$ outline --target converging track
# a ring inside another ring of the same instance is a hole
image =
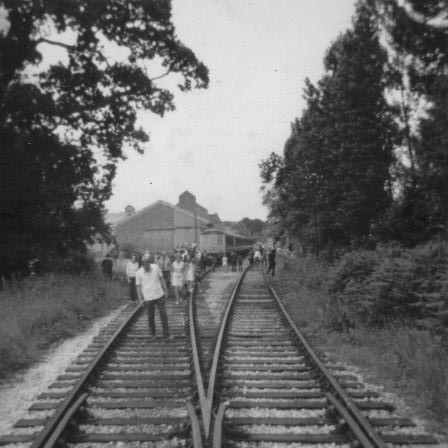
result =
[[[135,443],[139,446],[158,446],[169,441],[168,446],[189,446],[194,437],[199,437],[199,427],[195,412],[188,400],[193,394],[191,386],[190,349],[187,329],[186,306],[176,306],[170,300],[166,306],[173,340],[158,339],[150,340],[146,315],[141,307],[129,306],[122,314],[120,319],[109,324],[79,357],[73,365],[50,386],[51,391],[40,395],[39,400],[30,409],[41,417],[16,422],[14,434],[0,437],[0,445],[25,444],[33,448],[54,446],[63,439],[71,446],[100,446],[105,443],[124,443],[124,447]],[[160,330],[160,323],[157,318],[156,324]]]
[[[222,323],[210,374],[209,390],[213,391],[213,408],[217,413],[213,430],[213,448],[226,447],[271,446],[272,442],[285,446],[298,446],[302,444],[322,444],[351,445],[367,447],[384,447],[390,444],[408,445],[437,443],[433,438],[424,434],[411,434],[400,431],[400,427],[413,426],[411,421],[392,417],[393,406],[380,400],[377,393],[365,390],[349,376],[340,371],[331,372],[317,356],[295,326],[272,288],[265,284],[260,271],[249,271],[239,287],[234,290]],[[375,413],[388,417],[372,417]]]
[[[377,392],[368,389],[336,364],[329,363],[324,356],[319,357],[296,327],[273,288],[267,284],[261,271],[255,270],[236,274],[217,272],[216,276],[222,279],[219,287],[212,284],[205,294],[197,287],[192,299],[180,306],[167,300],[168,321],[174,340],[149,338],[147,318],[140,306],[130,305],[101,332],[78,358],[36,402],[30,409],[31,417],[17,422],[12,433],[0,437],[0,444],[15,448],[50,448],[56,446],[66,446],[79,448],[113,446],[140,448],[163,447],[192,447],[285,448],[315,446],[333,448],[351,447],[382,448],[399,445],[414,448],[421,445],[437,445],[433,437],[418,432],[410,420],[394,415],[394,406],[382,400]],[[157,314],[156,326],[160,331],[160,322]]]

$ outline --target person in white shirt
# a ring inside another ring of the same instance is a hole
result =
[[[182,257],[179,251],[176,255],[175,260],[171,265],[172,273],[172,285],[174,289],[175,293],[176,300],[176,304],[180,304],[182,301],[182,292],[184,277],[184,273],[185,265],[183,261],[182,262]]]
[[[228,271],[228,258],[226,253],[225,252],[222,258],[222,263],[223,269],[224,267],[227,273]]]
[[[137,301],[136,277],[136,273],[139,269],[139,265],[137,259],[137,257],[134,253],[131,257],[131,260],[127,263],[126,268],[126,274],[128,281],[128,282],[130,289],[130,300],[133,301]]]
[[[195,277],[196,267],[194,263],[189,255],[187,255],[185,263],[184,272],[184,281],[185,291],[187,295],[191,295],[193,293]]]
[[[161,271],[157,264],[154,263],[154,259],[151,255],[147,256],[142,257],[142,267],[136,272],[136,283],[139,300],[143,303],[147,310],[150,338],[154,338],[156,333],[155,324],[155,305],[159,310],[163,333],[164,338],[172,339],[169,332],[168,322],[165,305],[165,300],[168,294],[167,288]]]

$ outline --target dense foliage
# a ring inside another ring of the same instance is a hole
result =
[[[351,27],[331,44],[325,57],[323,77],[315,84],[307,80],[304,92],[306,107],[301,116],[292,123],[290,136],[285,144],[283,156],[274,153],[260,164],[266,204],[270,207],[271,218],[277,221],[286,231],[299,237],[305,248],[317,253],[324,250],[332,254],[336,251],[359,247],[373,247],[377,242],[395,240],[411,246],[427,240],[437,234],[444,234],[448,217],[448,154],[447,150],[448,132],[447,96],[448,92],[448,9],[445,2],[433,1],[421,3],[413,0],[403,3],[396,0],[359,0]]]
[[[207,87],[208,69],[177,39],[171,19],[171,0],[131,0],[124,3],[118,0],[0,0],[3,30],[0,34],[0,155],[0,203],[2,240],[7,243],[0,246],[0,272],[15,271],[31,258],[45,259],[55,255],[66,255],[69,251],[81,251],[95,234],[108,232],[103,220],[103,202],[109,198],[117,161],[124,157],[127,147],[142,152],[149,135],[137,126],[138,110],[148,110],[159,115],[174,109],[173,93],[157,84],[158,79],[172,73],[182,90]],[[56,61],[44,58],[50,49],[62,50]]]
[[[444,334],[448,323],[448,304],[445,299],[445,294],[448,283],[447,266],[448,245],[434,242],[410,249],[405,249],[398,247],[381,247],[371,251],[361,250],[348,253],[338,261],[328,276],[329,291],[332,299],[330,317],[328,322],[331,327],[339,330],[354,327],[359,324],[370,326],[380,326],[398,319],[412,321],[419,327],[440,335]]]

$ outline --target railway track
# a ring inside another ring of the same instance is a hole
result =
[[[213,425],[208,431],[213,448],[269,446],[273,443],[283,446],[315,445],[381,447],[396,445],[412,446],[437,443],[434,438],[425,434],[415,434],[411,420],[394,417],[392,405],[381,400],[376,392],[366,390],[353,377],[336,368],[332,369],[321,361],[294,325],[274,290],[264,283],[260,271],[249,271],[234,290],[221,323],[213,359],[205,362],[211,366],[204,402],[206,413],[217,414],[215,419],[206,415],[205,424]]]
[[[129,306],[122,314],[118,320],[105,327],[90,345],[50,388],[49,392],[43,393],[29,411],[37,417],[20,420],[16,423],[13,434],[0,437],[0,445],[28,446],[32,448],[60,446],[61,440],[72,447],[101,446],[112,443],[121,446],[200,446],[194,439],[200,440],[198,419],[189,399],[193,394],[191,383],[190,347],[187,332],[186,306],[176,306],[170,301],[166,306],[173,340],[158,339],[149,340],[146,316],[142,307]],[[160,330],[160,323],[157,318],[156,324]]]
[[[241,275],[235,285],[227,279],[227,285],[217,296],[199,293],[182,308],[168,300],[167,313],[173,340],[149,339],[146,317],[141,307],[129,306],[97,336],[71,367],[59,377],[31,408],[31,417],[18,421],[12,434],[0,437],[0,444],[12,447],[50,448],[57,445],[81,448],[111,446],[148,447],[271,447],[273,443],[282,447],[312,446],[381,448],[398,445],[414,448],[418,445],[437,444],[431,436],[416,433],[410,420],[394,416],[392,405],[381,400],[377,393],[368,390],[338,366],[320,359],[294,325],[274,290],[265,283],[260,271],[250,271]],[[160,328],[158,315],[156,325]]]

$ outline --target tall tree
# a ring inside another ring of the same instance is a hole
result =
[[[448,52],[448,5],[446,1],[430,0],[423,2],[415,0],[375,0],[378,16],[385,30],[389,45],[396,59],[403,61],[399,68],[401,79],[406,82],[407,95],[418,100],[413,102],[403,102],[401,109],[407,116],[418,115],[413,121],[414,132],[408,131],[404,144],[412,148],[410,169],[403,168],[401,177],[402,193],[387,224],[389,228],[395,229],[394,236],[407,244],[415,244],[424,240],[437,233],[446,232],[448,220],[447,184],[448,172],[448,154],[446,150],[448,139]],[[423,108],[427,110],[425,116],[420,112]],[[396,231],[405,228],[403,232]]]
[[[353,27],[343,34],[330,46],[325,58],[325,74],[316,86],[308,82],[305,91],[307,107],[300,119],[295,121],[291,136],[285,145],[283,165],[277,172],[275,184],[278,194],[275,206],[277,210],[287,210],[283,219],[287,226],[301,237],[303,241],[317,251],[322,248],[331,248],[363,243],[369,238],[374,224],[388,207],[391,201],[389,168],[393,159],[392,152],[394,135],[396,131],[392,118],[392,111],[385,99],[387,56],[379,41],[377,23],[368,2],[359,1],[353,23]]]
[[[49,253],[64,253],[70,248],[81,248],[96,232],[105,230],[101,215],[104,201],[109,198],[117,161],[124,156],[124,149],[130,147],[142,153],[148,134],[136,125],[138,110],[148,110],[159,115],[174,109],[173,93],[159,86],[157,79],[173,74],[181,90],[208,87],[208,71],[204,64],[198,61],[193,52],[177,39],[171,17],[171,0],[130,0],[125,3],[119,0],[0,0],[0,11],[4,12],[6,30],[0,33],[0,153],[0,203],[2,235],[8,235],[8,244],[0,248],[0,271],[14,269],[27,258]],[[60,62],[41,64],[46,50],[52,47],[62,49],[65,53]],[[113,53],[124,55],[114,59]]]
[[[390,175],[389,169],[393,159],[393,147],[396,131],[393,121],[392,111],[385,98],[385,90],[387,83],[388,60],[386,51],[380,45],[378,25],[368,1],[359,1],[357,7],[352,28],[339,38],[330,48],[325,59],[326,77],[321,81],[322,97],[322,108],[327,116],[328,134],[327,147],[333,161],[335,182],[332,189],[335,200],[335,220],[341,227],[344,243],[359,242],[368,238],[373,224],[384,212],[391,202]]]

